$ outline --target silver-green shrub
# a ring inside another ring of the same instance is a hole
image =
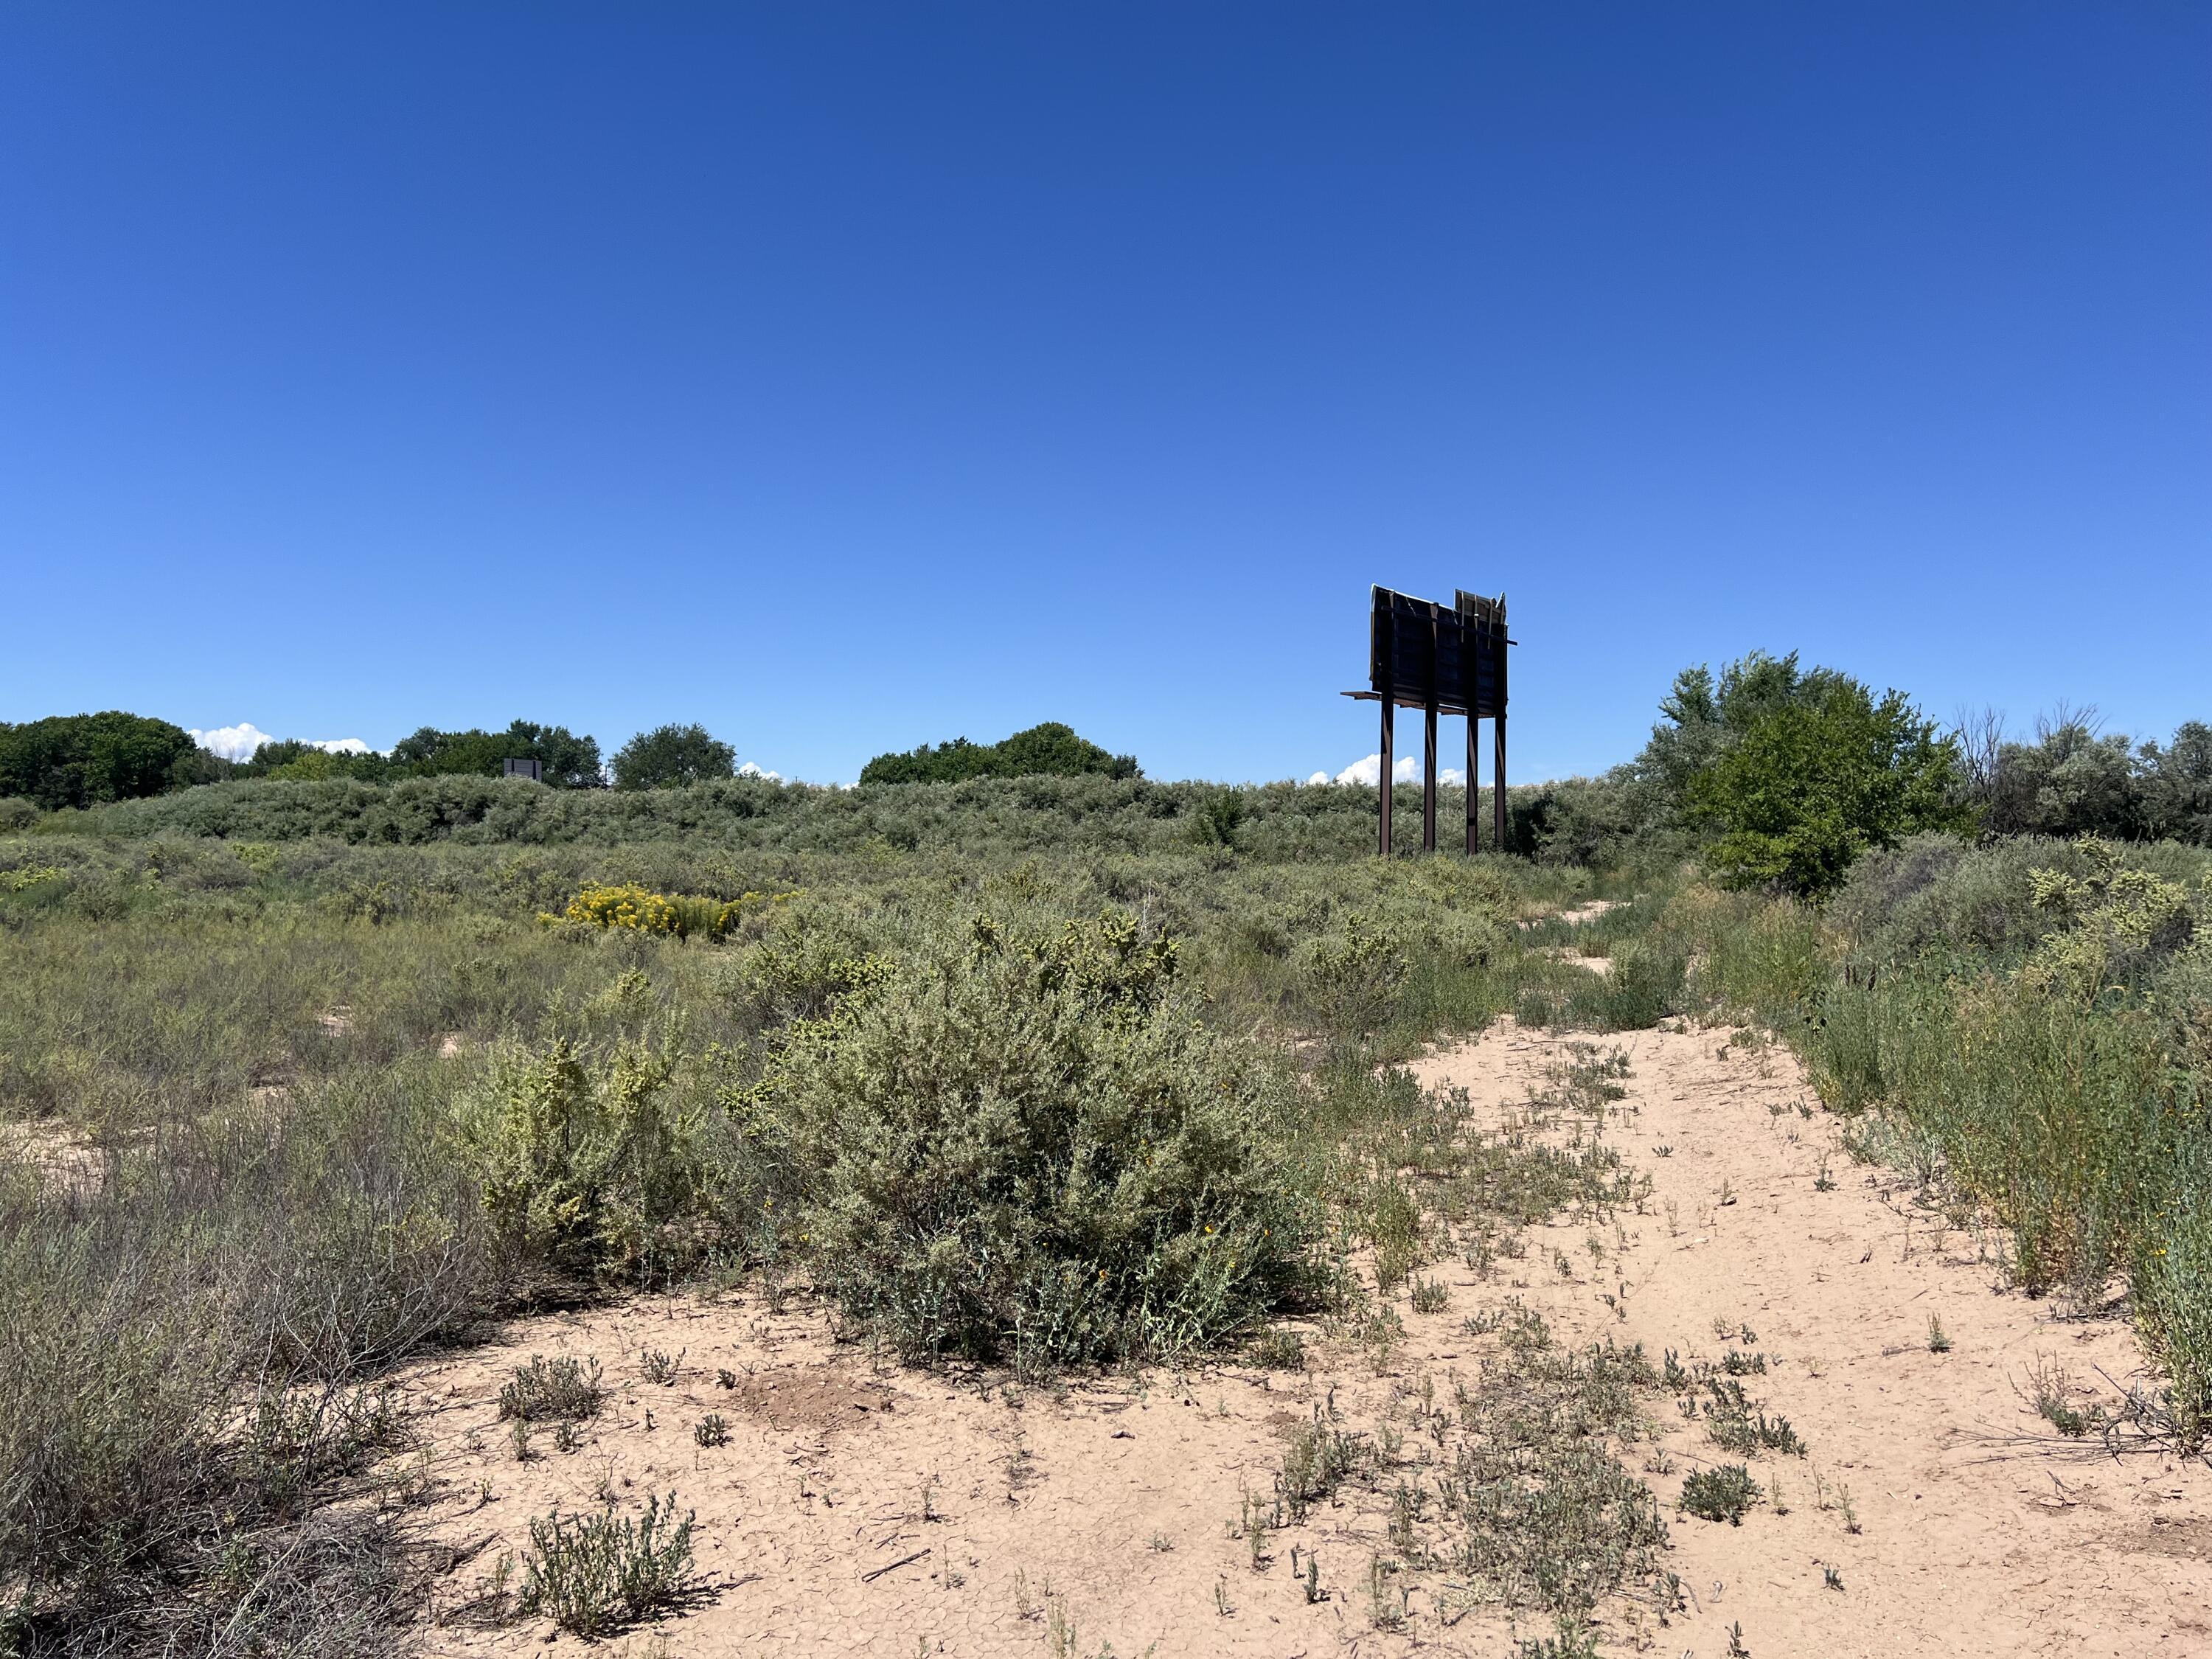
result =
[[[823,1020],[798,1024],[750,1103],[758,1134],[781,1139],[801,1187],[800,1230],[823,1283],[848,1310],[913,1354],[1008,1355],[1024,1368],[1186,1350],[1252,1324],[1309,1285],[1316,1219],[1297,1188],[1285,1150],[1296,1110],[1295,1084],[1269,1054],[1204,1026],[1179,987],[1174,947],[1112,914],[1048,934],[1020,934],[987,916],[917,951]]]

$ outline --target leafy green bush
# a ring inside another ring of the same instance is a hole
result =
[[[1297,1116],[1293,1085],[1266,1056],[1202,1026],[1175,988],[1175,953],[1124,917],[1108,916],[1050,935],[1018,935],[981,916],[961,939],[939,939],[820,1020],[799,1022],[750,1102],[757,1134],[778,1139],[802,1187],[801,1228],[825,1285],[852,1316],[878,1326],[914,1355],[1010,1353],[1024,1369],[1138,1353],[1175,1353],[1249,1328],[1310,1282],[1313,1219],[1294,1189],[1283,1146]]]
[[[113,710],[98,714],[52,717],[12,726],[0,722],[0,797],[25,798],[44,811],[151,796],[185,783],[200,781],[199,751],[190,733],[168,722]]]
[[[1680,1505],[1686,1512],[1705,1519],[1741,1526],[1744,1514],[1764,1499],[1764,1492],[1744,1465],[1735,1463],[1694,1471],[1685,1479]]]
[[[635,735],[614,756],[611,767],[617,788],[627,790],[674,788],[735,775],[735,750],[729,744],[712,737],[702,726],[669,724]]]
[[[1967,825],[1967,817],[1950,802],[1957,769],[1957,748],[1894,690],[1877,701],[1867,688],[1846,677],[1828,674],[1810,696],[1796,697],[1763,712],[1690,780],[1688,795],[1694,811],[1719,827],[1720,837],[1706,856],[1721,878],[1735,885],[1778,885],[1803,896],[1833,891],[1861,854],[1924,830]]]

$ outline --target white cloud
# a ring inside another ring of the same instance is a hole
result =
[[[1331,776],[1324,772],[1315,772],[1308,781],[1309,784],[1334,783],[1375,786],[1379,782],[1381,768],[1379,752],[1364,757]],[[1400,783],[1420,781],[1420,763],[1417,757],[1397,757],[1393,767],[1393,781]],[[1437,774],[1440,786],[1458,787],[1465,781],[1465,772],[1462,768],[1441,767]]]
[[[271,738],[248,721],[238,725],[210,730],[191,729],[189,733],[200,747],[224,758],[237,761],[247,760],[255,750]]]
[[[755,763],[746,762],[737,768],[736,775],[739,777],[757,777],[770,781],[779,782],[783,781],[780,774],[763,769]]]
[[[275,740],[248,720],[236,725],[208,730],[191,729],[189,733],[200,747],[231,761],[247,761],[262,744]],[[309,745],[331,753],[363,754],[372,752],[365,741],[354,737],[337,739],[313,740]]]

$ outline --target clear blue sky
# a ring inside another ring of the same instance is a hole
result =
[[[1507,592],[1517,634],[1514,761],[1526,778],[1598,769],[1632,751],[1675,669],[1765,646],[1904,687],[1932,712],[2095,702],[2115,727],[2149,734],[2212,711],[2212,8],[2199,3],[1291,5],[18,4],[0,27],[0,719],[119,706],[192,725],[389,743],[416,726],[560,720],[615,744],[641,726],[695,718],[786,775],[848,780],[874,751],[1060,718],[1163,776],[1276,777],[1340,767],[1375,747],[1369,717],[1335,695],[1364,675],[1367,585]]]

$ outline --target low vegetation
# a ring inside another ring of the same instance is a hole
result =
[[[1179,841],[1163,852],[747,854],[707,841],[515,848],[167,837],[117,840],[46,834],[0,842],[0,915],[12,970],[0,984],[0,1114],[12,1127],[0,1181],[0,1571],[32,1608],[35,1651],[66,1651],[89,1631],[182,1652],[252,1589],[207,1565],[273,1540],[361,1475],[369,1420],[331,1405],[270,1436],[240,1399],[347,1401],[405,1354],[516,1307],[699,1276],[809,1279],[835,1298],[854,1332],[916,1358],[974,1354],[1036,1372],[1075,1363],[1170,1356],[1263,1333],[1271,1315],[1334,1295],[1326,1218],[1359,1202],[1370,1228],[1393,1225],[1350,1129],[1418,1109],[1419,1091],[1375,1080],[1372,1064],[1486,1019],[1561,964],[1522,945],[1516,921],[1578,897],[1591,878],[1502,860],[1381,867],[1371,861],[1269,860]],[[589,1413],[599,1379],[559,1356],[538,1356],[502,1391],[520,1454]],[[330,1558],[382,1574],[398,1607],[410,1578],[380,1534]],[[354,1606],[309,1576],[300,1592]],[[543,1596],[572,1595],[550,1564]]]
[[[475,775],[468,743],[416,744],[437,775],[372,780],[295,754],[243,781],[145,792],[88,762],[42,760],[0,811],[0,1581],[24,1652],[202,1651],[228,1620],[295,1652],[374,1651],[417,1599],[392,1529],[329,1521],[395,1431],[377,1379],[406,1355],[517,1309],[699,1279],[813,1286],[853,1336],[912,1361],[1003,1364],[1021,1376],[1224,1351],[1273,1368],[1305,1363],[1279,1314],[1319,1315],[1386,1367],[1407,1327],[1449,1303],[1437,1264],[1510,1274],[1536,1221],[1609,1218],[1649,1189],[1595,1133],[1623,1101],[1621,1051],[1578,1044],[1509,1122],[1477,1129],[1466,1099],[1421,1091],[1395,1060],[1494,1018],[1604,1034],[1698,1013],[1793,1043],[1857,1147],[2002,1226],[2021,1287],[2094,1303],[2122,1288],[2160,1376],[2120,1419],[2083,1413],[2055,1383],[2038,1407],[2061,1433],[2151,1430],[2191,1450],[2212,1440],[2212,855],[2174,842],[1972,837],[2030,761],[1936,734],[1904,701],[1782,658],[1683,675],[1644,755],[1610,778],[1514,792],[1510,856],[1375,861],[1368,790],[1152,783],[1059,727],[1007,740],[1076,758],[1011,777],[953,745],[902,757],[854,791],[731,776],[685,732],[623,789],[522,789]],[[1696,1371],[1608,1346],[1564,1351],[1529,1315],[1485,1324],[1481,1382],[1403,1411],[1436,1453],[1420,1469],[1324,1411],[1289,1447],[1279,1494],[1290,1523],[1350,1483],[1403,1510],[1366,1581],[1378,1625],[1424,1573],[1556,1624],[1553,1651],[1584,1651],[1592,1608],[1625,1589],[1668,1607],[1659,1510],[1620,1464],[1643,1394],[1671,1388],[1727,1457],[1800,1455],[1797,1431],[1757,1395],[1764,1358],[1747,1347]],[[690,1591],[690,1528],[673,1502],[538,1523],[520,1600],[581,1635],[652,1617]],[[570,1441],[604,1396],[596,1367],[534,1355],[501,1392],[520,1457],[537,1424]],[[2196,823],[2188,732],[2126,761],[2149,823]],[[1743,1465],[1722,1464],[1684,1489],[1686,1513],[1736,1522],[1761,1496]],[[11,755],[98,745],[13,727]],[[641,1356],[647,1380],[671,1382],[683,1355]],[[728,1433],[714,1415],[693,1430],[702,1454]]]

